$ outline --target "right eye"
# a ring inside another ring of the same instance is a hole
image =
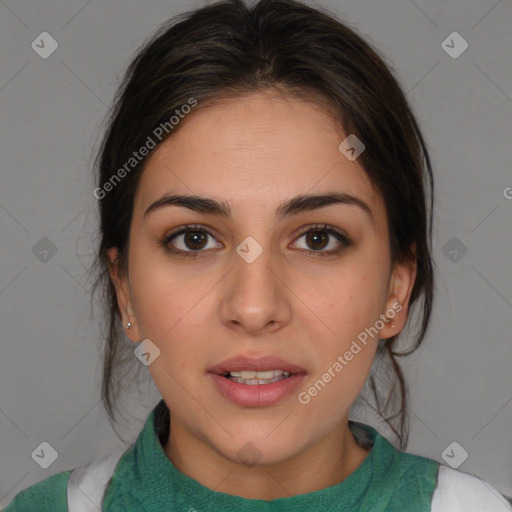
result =
[[[168,235],[160,242],[162,246],[172,253],[178,256],[189,257],[195,257],[201,252],[205,252],[204,249],[210,249],[217,248],[222,245],[218,242],[212,242],[211,246],[207,248],[208,236],[215,240],[212,234],[200,226],[194,225],[189,225]]]

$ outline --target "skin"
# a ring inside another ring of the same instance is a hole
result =
[[[415,262],[391,266],[385,203],[357,160],[350,162],[337,148],[345,136],[327,112],[312,104],[269,90],[240,98],[221,100],[188,115],[173,135],[154,150],[148,158],[135,198],[130,235],[127,273],[118,268],[116,247],[108,251],[123,324],[131,322],[133,327],[125,332],[133,343],[149,338],[162,352],[147,368],[171,412],[170,436],[163,450],[180,471],[213,490],[239,496],[267,500],[315,491],[340,483],[361,464],[370,451],[358,446],[348,427],[349,411],[367,379],[379,340],[398,334],[406,323],[409,299],[416,274]],[[206,370],[228,358],[240,354],[259,356],[272,353],[305,369],[308,375],[298,391],[308,390],[349,347],[354,339],[398,302],[403,308],[306,406],[297,401],[297,391],[269,407],[242,407],[227,400],[215,388]],[[275,221],[275,209],[284,201],[300,194],[333,192],[349,192],[368,203],[374,220],[356,205],[336,204]],[[144,217],[145,210],[166,192],[202,195],[228,202],[234,214],[230,219],[174,206],[159,209]],[[200,245],[186,245],[183,234],[169,242],[185,252],[201,247],[198,257],[183,258],[167,253],[157,242],[188,223],[199,224],[211,234]],[[346,248],[333,236],[313,246],[299,229],[323,222],[346,234],[354,243]],[[249,265],[234,249],[249,235],[261,245],[263,253]],[[237,453],[249,442],[256,446],[261,457],[253,467],[242,464]],[[313,257],[307,252],[319,247],[321,253],[341,246],[339,254]]]

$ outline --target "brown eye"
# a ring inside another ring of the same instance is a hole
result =
[[[188,252],[201,251],[206,248],[213,248],[218,247],[219,244],[214,243],[209,247],[207,247],[209,237],[214,238],[211,234],[205,230],[196,228],[186,228],[167,237],[165,241],[165,245],[171,245],[179,251]]]
[[[311,231],[306,234],[306,241],[308,246],[315,250],[321,250],[325,248],[329,240],[330,235],[326,235],[325,232],[319,231]]]
[[[186,247],[191,250],[198,250],[203,249],[207,240],[208,235],[204,232],[200,231],[187,231],[184,235],[183,242]]]
[[[196,257],[204,252],[208,252],[204,249],[218,248],[222,247],[222,243],[216,242],[214,236],[206,230],[194,225],[188,225],[181,229],[164,237],[158,242],[165,250],[173,255],[187,257]],[[208,247],[208,238],[213,239]]]
[[[336,254],[353,243],[350,239],[335,229],[331,228],[326,225],[312,226],[305,228],[297,240],[304,238],[306,247],[298,247],[307,251],[310,256],[324,256]]]

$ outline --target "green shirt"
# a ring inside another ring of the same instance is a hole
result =
[[[389,441],[370,426],[350,420],[348,425],[360,445],[372,447],[370,451],[359,467],[340,483],[314,492],[270,500],[248,499],[211,490],[178,470],[167,457],[162,446],[168,438],[169,428],[169,410],[162,399],[149,415],[143,428],[133,445],[123,454],[116,467],[103,501],[103,510],[107,512],[135,511],[154,512],[170,511],[197,512],[215,511],[232,512],[294,511],[303,510],[319,512],[336,511],[353,512],[413,512],[430,511],[432,496],[436,487],[439,463],[427,458],[399,451]],[[58,512],[67,512],[67,497],[66,492],[70,471],[65,471],[52,476],[20,492],[6,508],[5,512],[45,511]]]

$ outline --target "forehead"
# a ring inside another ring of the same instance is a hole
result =
[[[301,194],[323,193],[334,190],[357,195],[370,206],[376,218],[381,219],[385,209],[380,195],[357,160],[349,161],[337,148],[345,137],[328,112],[314,104],[272,92],[264,92],[242,97],[219,100],[201,109],[200,103],[195,111],[182,120],[178,130],[156,148],[147,159],[136,195],[135,209],[144,209],[165,192],[192,194],[219,198],[232,204],[234,210],[250,208],[254,211],[274,210],[276,205],[290,197]]]

